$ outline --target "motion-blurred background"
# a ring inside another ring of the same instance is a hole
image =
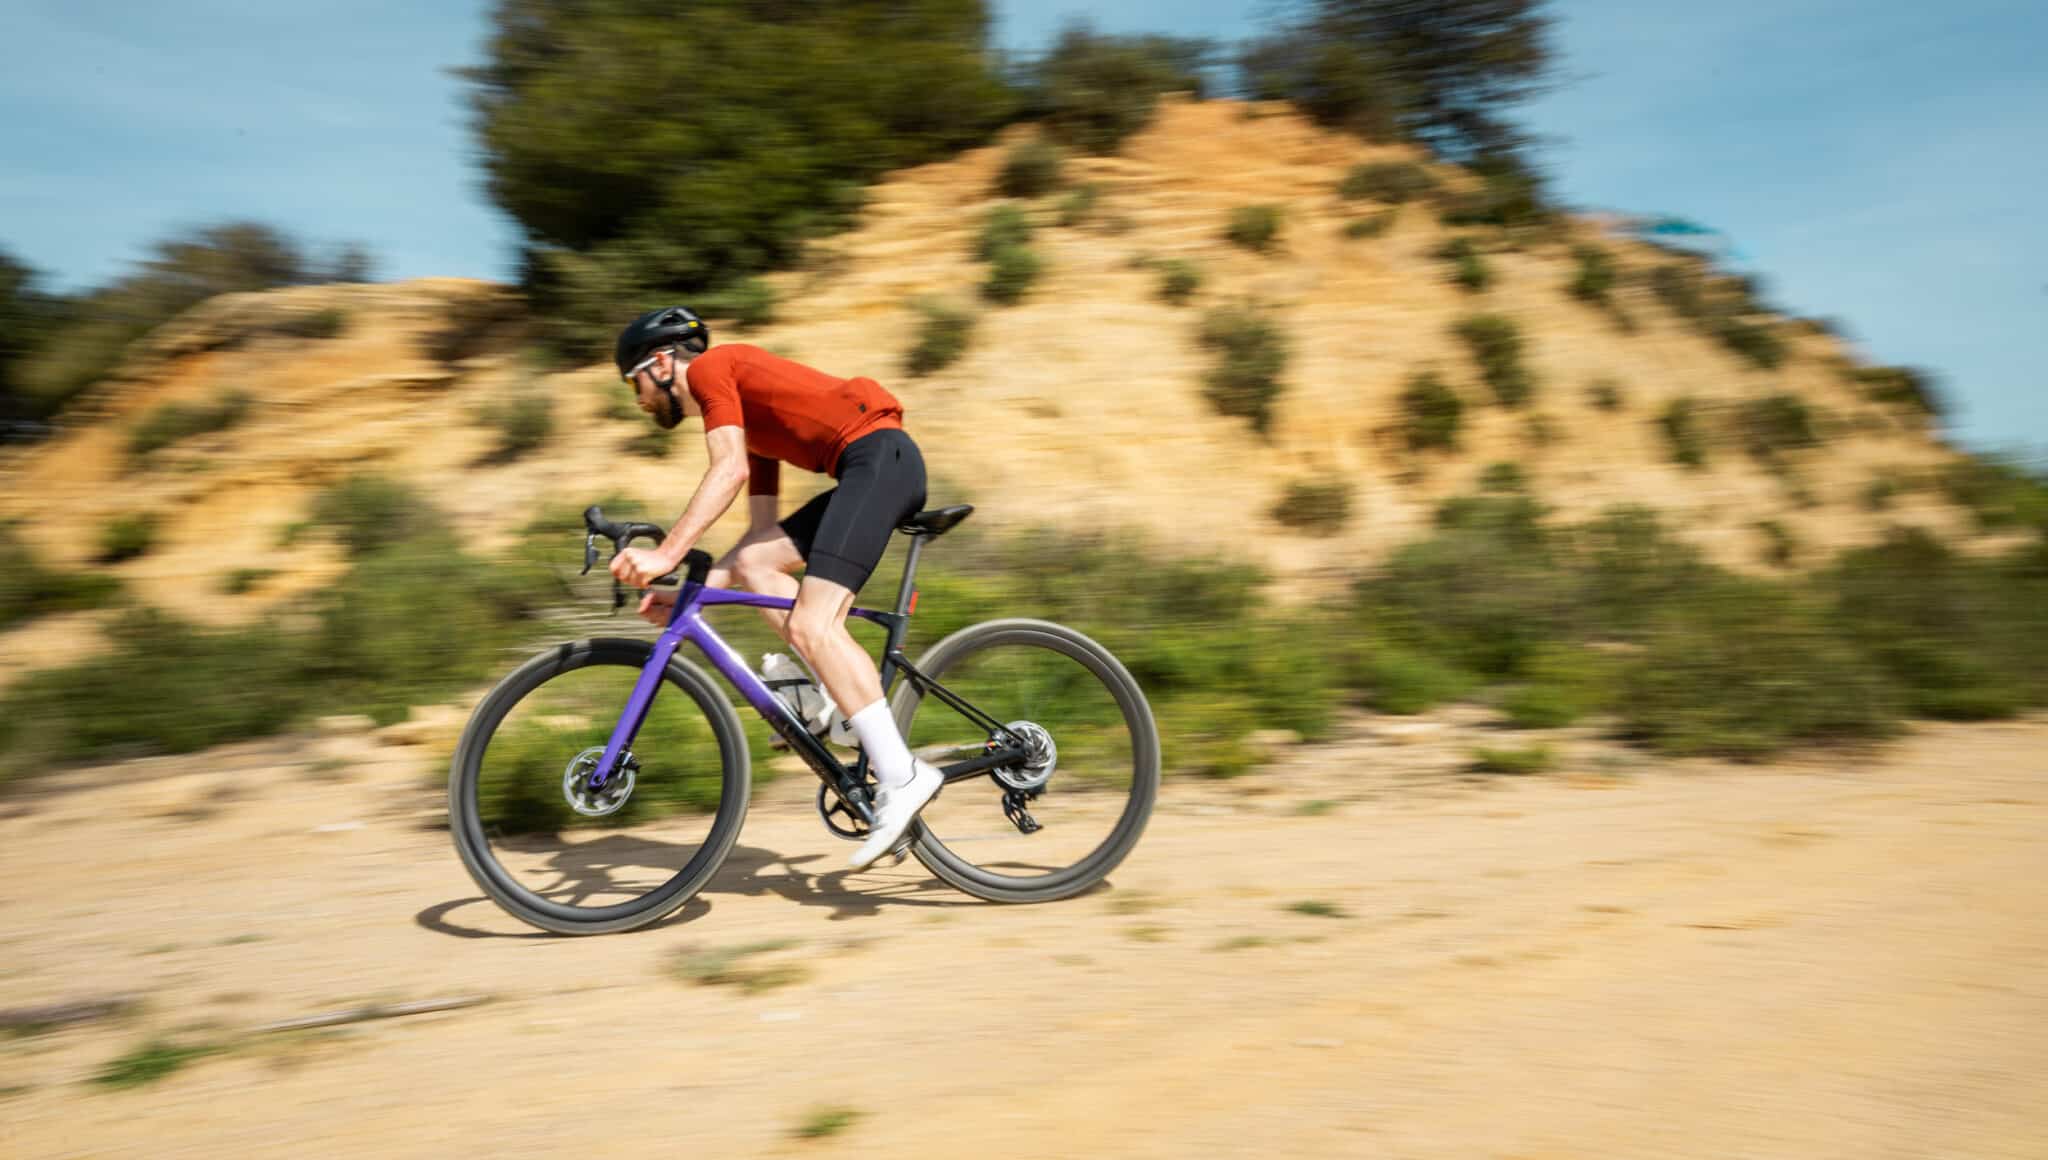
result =
[[[2042,465],[2042,167],[2038,5],[1723,4],[1685,10],[1593,0],[1035,5],[958,0],[805,3],[509,0],[497,4],[21,4],[7,17],[0,235],[0,771],[17,801],[158,768],[122,763],[261,739],[375,732],[411,746],[400,811],[431,814],[448,745],[483,687],[546,642],[654,630],[608,611],[602,575],[579,580],[582,506],[667,523],[705,463],[695,428],[655,430],[608,364],[611,335],[638,310],[680,300],[710,317],[717,341],[742,341],[895,391],[934,474],[931,503],[974,502],[976,517],[928,553],[912,650],[989,615],[1037,615],[1079,626],[1118,652],[1153,700],[1173,788],[1284,781],[1325,742],[1421,713],[1460,729],[1431,741],[1458,774],[1575,774],[1674,757],[1862,759],[1919,721],[2017,719],[2048,701],[2048,480]],[[830,482],[785,473],[788,509]],[[729,628],[754,653],[774,644],[750,618]],[[893,592],[894,554],[864,604]]]
[[[1265,12],[1210,4],[1131,33],[971,2],[667,7],[623,2],[468,9],[149,10],[31,6],[11,87],[4,363],[8,751],[14,768],[212,744],[342,711],[388,719],[473,687],[520,645],[553,638],[582,503],[606,497],[666,522],[690,492],[702,450],[650,427],[600,360],[622,318],[679,299],[717,319],[717,332],[898,390],[939,479],[933,502],[975,501],[983,513],[932,562],[932,619],[1028,608],[1100,631],[1131,659],[1171,726],[1176,769],[1227,776],[1257,761],[1243,739],[1261,726],[1315,737],[1348,701],[1399,712],[1475,695],[1532,725],[1612,711],[1626,735],[1663,750],[1758,755],[1796,742],[1881,736],[1908,716],[2001,717],[2039,702],[2044,686],[2039,400],[2018,379],[2040,339],[2038,289],[2003,276],[2040,234],[2000,214],[2028,190],[1953,168],[1941,186],[1825,180],[1963,150],[1956,134],[1880,112],[2007,84],[2018,9],[1957,16],[1722,13],[1711,26],[1592,4],[1331,2]],[[1873,351],[1944,352],[1948,332],[1977,335],[1965,376],[1878,361]],[[2028,93],[1963,134],[2013,171],[2000,117],[2025,124]],[[1802,311],[1780,303],[1766,257],[1801,263]],[[1833,287],[1892,323],[1884,334],[1816,299]],[[163,684],[108,721],[98,689]],[[1935,262],[1922,226],[1987,262]],[[1562,189],[1627,199],[1576,209]],[[1766,30],[1812,35],[1792,57]],[[1642,76],[1644,55],[1693,71]],[[1793,64],[1814,98],[1784,92]]]

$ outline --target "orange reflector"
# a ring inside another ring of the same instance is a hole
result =
[[[908,613],[914,614],[918,600],[919,592],[913,587],[907,609]]]

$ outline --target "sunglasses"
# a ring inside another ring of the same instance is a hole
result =
[[[648,357],[625,372],[623,379],[629,385],[637,386],[635,380],[640,372],[648,369],[656,362],[659,352]]]

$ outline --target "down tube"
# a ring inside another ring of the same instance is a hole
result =
[[[718,670],[762,716],[771,720],[795,721],[787,707],[746,664],[743,658],[704,621],[699,610],[693,607],[682,613],[682,639],[694,644]]]

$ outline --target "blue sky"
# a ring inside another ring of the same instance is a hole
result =
[[[2048,7],[2035,0],[1965,0],[1940,6],[1873,0],[1720,0],[1714,5],[1558,0],[1558,42],[1569,84],[1531,106],[1530,123],[1556,140],[1548,153],[1559,193],[1578,206],[1685,215],[1728,231],[1782,306],[1842,320],[1878,360],[1932,366],[1959,397],[1958,435],[1976,446],[2048,445],[2048,228],[2040,206],[2048,186],[2048,78],[2038,54],[2048,37]],[[116,276],[150,241],[178,228],[235,216],[270,220],[314,241],[363,240],[381,257],[384,276],[511,276],[518,233],[484,198],[453,67],[478,60],[486,32],[484,1],[194,0],[150,5],[89,0],[12,0],[0,91],[0,244],[70,289]],[[1053,3],[997,0],[999,41],[1020,50],[1043,44],[1064,21],[1086,15],[1101,29],[1234,38],[1256,29],[1273,0]]]

